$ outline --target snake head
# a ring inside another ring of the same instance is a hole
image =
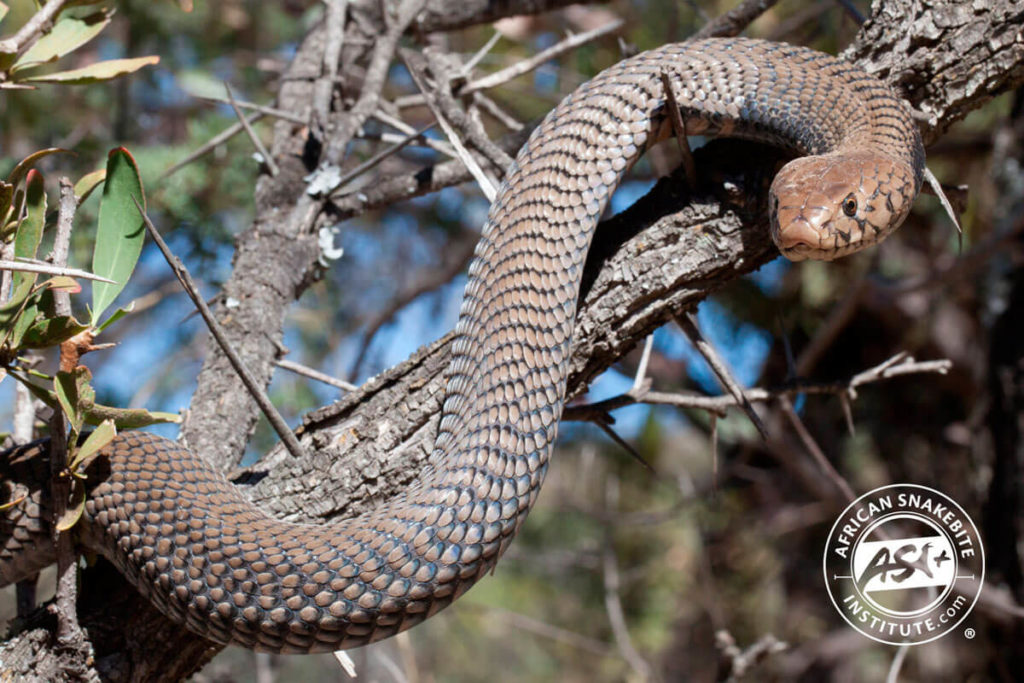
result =
[[[794,262],[806,259],[831,260],[855,252],[879,242],[903,222],[916,196],[919,184],[909,164],[876,153],[860,152],[803,157],[789,162],[779,171],[770,188],[771,235],[781,253]]]

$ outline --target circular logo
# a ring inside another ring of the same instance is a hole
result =
[[[931,488],[909,484],[896,484],[875,489],[851,503],[833,525],[826,544],[823,565],[826,586],[833,604],[847,622],[865,635],[879,642],[896,645],[925,643],[937,639],[955,628],[971,612],[983,585],[985,563],[981,538],[972,520],[954,500]]]

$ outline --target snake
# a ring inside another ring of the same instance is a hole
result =
[[[577,88],[541,121],[511,165],[490,209],[471,263],[453,345],[436,441],[426,465],[407,489],[373,509],[352,518],[316,525],[281,522],[256,508],[222,473],[175,441],[141,431],[120,432],[88,466],[86,507],[75,531],[80,546],[105,557],[163,614],[210,641],[279,653],[334,651],[382,640],[426,620],[456,600],[494,567],[525,521],[541,490],[562,414],[581,273],[594,230],[617,185],[647,148],[674,135],[729,136],[771,143],[792,156],[776,175],[769,190],[770,231],[780,253],[792,260],[837,258],[881,241],[904,221],[921,187],[924,173],[924,147],[908,106],[883,83],[852,64],[807,48],[749,38],[716,38],[670,44],[626,58]],[[19,501],[0,513],[0,586],[27,579],[55,560],[51,530],[46,441],[7,450],[0,458],[0,503]]]

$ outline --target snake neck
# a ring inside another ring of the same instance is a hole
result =
[[[662,76],[667,75],[689,135],[730,136],[770,143],[801,155],[877,151],[909,165],[920,188],[924,154],[919,135],[906,109],[883,85],[850,65],[814,50],[758,40],[740,38],[725,40],[712,39],[664,46],[620,62],[580,87],[543,120],[515,160],[493,204],[470,268],[454,346],[441,425],[434,450],[440,487],[514,470],[510,462],[529,472],[541,471],[548,459],[562,409],[580,278],[593,230],[623,176],[649,147],[673,134]]]

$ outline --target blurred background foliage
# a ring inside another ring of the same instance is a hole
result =
[[[751,680],[882,680],[896,652],[849,629],[828,601],[820,576],[821,548],[842,501],[780,412],[765,413],[772,439],[761,442],[746,418],[734,413],[717,423],[717,459],[706,414],[639,406],[618,411],[616,428],[655,470],[652,475],[594,427],[565,424],[547,485],[525,528],[495,573],[449,610],[405,635],[352,653],[363,681],[454,681],[714,679],[720,665],[715,633],[725,630],[743,648],[771,633],[790,647],[767,658]],[[916,376],[863,387],[852,409],[856,432],[850,433],[836,398],[808,397],[795,407],[827,457],[857,492],[903,480],[939,488],[961,503],[1003,551],[990,566],[990,589],[1023,600],[1015,533],[1019,509],[988,506],[1002,455],[990,429],[995,358],[988,352],[993,329],[1012,313],[1022,226],[1021,101],[1010,94],[974,113],[929,150],[929,166],[944,183],[970,185],[961,259],[953,229],[932,198],[920,199],[907,225],[882,248],[833,264],[774,262],[700,306],[701,324],[744,384],[775,385],[787,379],[786,339],[804,376],[818,380],[843,380],[905,349],[919,359],[951,358],[950,374]],[[203,97],[223,98],[225,80],[239,99],[270,105],[296,44],[323,12],[320,2],[235,0],[197,4],[190,14],[168,1],[119,1],[113,25],[79,59],[156,54],[161,64],[111,84],[5,92],[0,99],[0,174],[34,149],[56,145],[76,151],[41,164],[48,176],[78,176],[102,166],[108,148],[125,144],[139,161],[153,219],[211,298],[230,272],[234,236],[253,218],[252,195],[259,168],[246,137],[236,136],[168,176],[166,171],[235,121],[231,108]],[[344,254],[293,308],[286,333],[288,358],[358,383],[451,329],[465,280],[436,276],[466,257],[488,207],[477,188],[468,185],[359,216],[336,227]],[[623,30],[570,53],[488,94],[519,121],[534,122],[577,85],[629,52],[683,39],[734,5],[733,0],[618,0],[500,23],[501,38],[476,69],[487,73],[534,54],[564,37],[623,17]],[[186,409],[202,359],[205,332],[156,249],[147,244],[135,277],[119,303],[137,300],[137,311],[119,326],[118,349],[88,356],[101,403],[169,411]],[[1022,670],[1019,622],[979,608],[966,623],[979,632],[972,642],[957,634],[910,650],[901,681],[1013,679]],[[867,14],[867,1],[783,0],[745,32],[838,53],[858,31],[848,6]],[[229,647],[196,678],[204,681],[347,680],[331,656],[269,657]],[[718,391],[710,373],[676,328],[657,332],[650,371],[656,389]],[[272,398],[290,421],[337,397],[337,390],[281,371],[271,385]],[[614,199],[619,211],[671,168],[671,154],[652,154]],[[635,353],[595,383],[587,399],[603,399],[629,388],[638,359]],[[434,38],[442,47],[468,57],[490,39],[496,27],[480,26]],[[438,159],[429,148],[410,147],[361,183]],[[395,66],[384,94],[391,98],[416,91],[403,67]],[[89,263],[91,234],[77,230],[71,265]],[[346,164],[354,166],[381,148],[366,138],[353,144]],[[14,2],[3,29],[23,22],[33,3]],[[263,424],[250,445],[253,458],[275,439]],[[428,111],[411,107],[401,114],[414,128],[430,121]],[[94,197],[82,207],[77,225],[95,225]],[[0,410],[10,407],[11,381],[0,385]],[[271,123],[265,117],[255,128],[268,141]],[[495,137],[507,130],[487,119]],[[173,424],[154,429],[174,436]],[[367,126],[367,138],[386,129]]]

